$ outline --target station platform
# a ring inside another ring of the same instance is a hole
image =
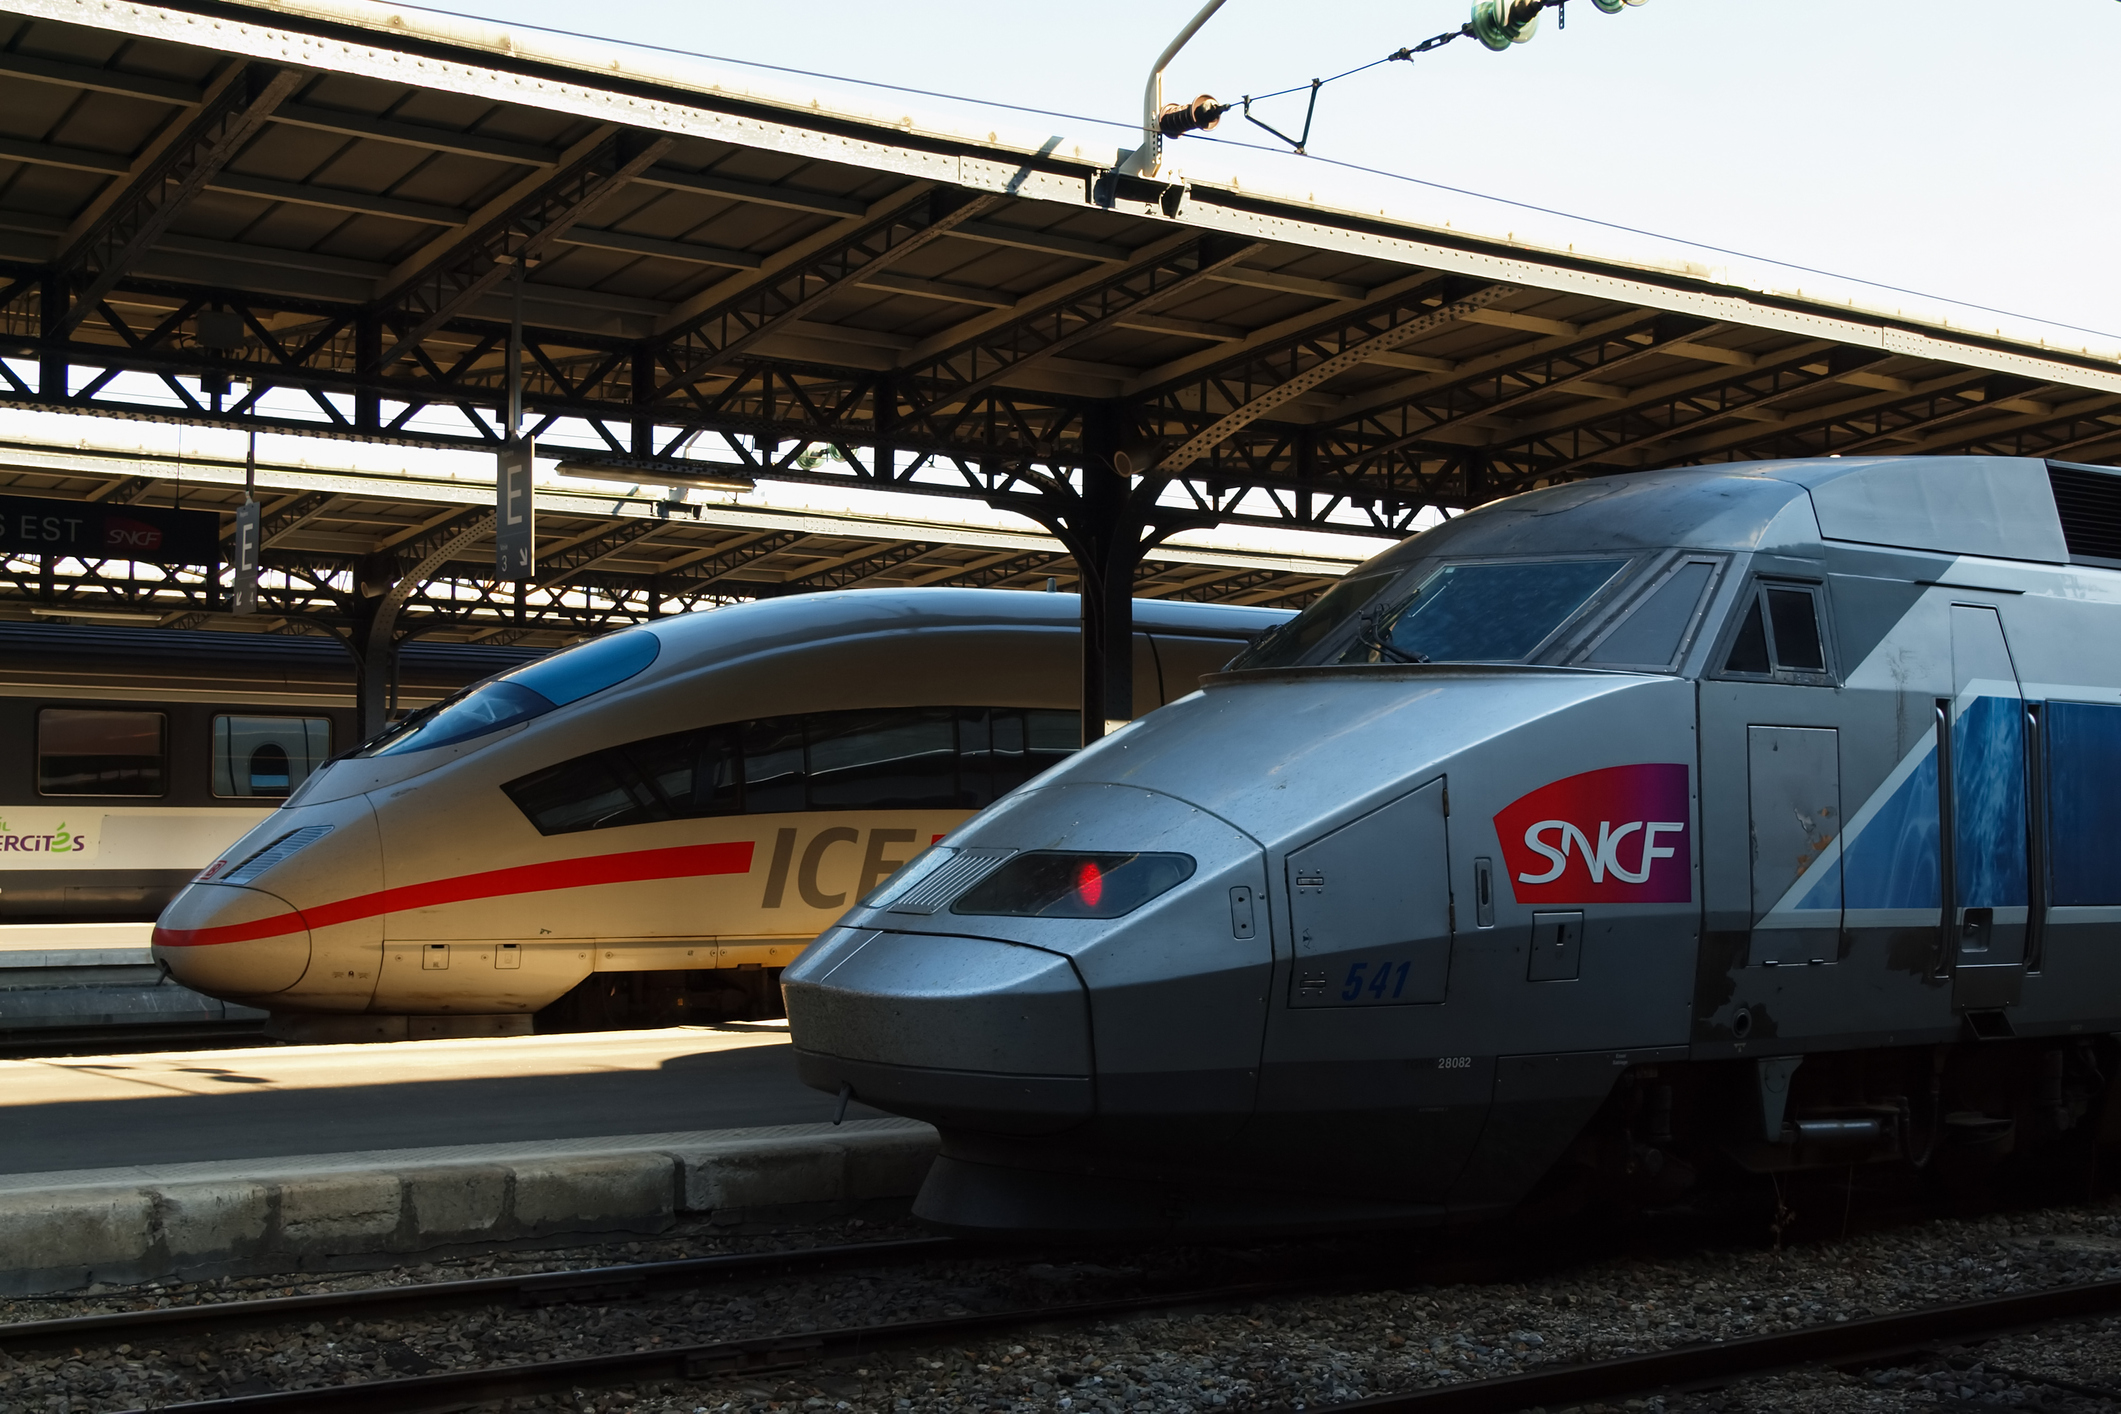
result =
[[[195,1030],[263,1023],[266,1012],[209,998],[173,982],[154,962],[150,948],[152,923],[0,924],[0,1038],[24,1042],[63,1032],[75,1034],[106,1029],[135,1036],[161,1028]]]
[[[0,1293],[25,1294],[155,1279],[364,1266],[473,1247],[596,1232],[659,1232],[684,1219],[911,1197],[934,1154],[932,1129],[850,1104],[845,1124],[831,1124],[836,1101],[797,1082],[784,1022],[634,1032],[0,1061]]]

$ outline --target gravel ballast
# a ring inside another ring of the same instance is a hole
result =
[[[1239,1307],[1000,1336],[949,1349],[902,1349],[791,1373],[514,1400],[508,1408],[766,1414],[770,1411],[1093,1411],[1100,1413],[1296,1408],[1524,1370],[1547,1362],[1609,1357],[2121,1275],[2121,1204],[2103,1203],[1914,1224],[1788,1248],[1727,1246],[1675,1256],[1613,1258],[1517,1280],[1257,1300]],[[1049,1260],[990,1258],[730,1283],[655,1299],[597,1305],[450,1311],[403,1320],[344,1320],[201,1339],[173,1335],[150,1348],[29,1353],[0,1365],[0,1414],[49,1410],[75,1414],[474,1366],[956,1314],[1207,1283],[1240,1275],[1250,1255],[1229,1249],[1101,1250]],[[2106,1320],[2023,1334],[1896,1369],[1850,1374],[1802,1371],[1721,1390],[1611,1406],[1675,1410],[2121,1409],[2120,1403],[2064,1387],[2121,1390],[2121,1324]],[[652,1242],[523,1254],[301,1282],[132,1290],[0,1305],[0,1317],[11,1321],[196,1300],[585,1266],[794,1244],[793,1234],[700,1232]],[[804,1230],[804,1245],[912,1236],[905,1224],[847,1222]]]

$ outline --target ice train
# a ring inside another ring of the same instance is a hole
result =
[[[547,1007],[546,1022],[572,1026],[655,1023],[778,1008],[777,972],[852,902],[974,811],[1070,754],[1079,744],[1079,636],[1074,595],[927,588],[806,595],[675,617],[595,640],[490,679],[417,714],[322,769],[194,880],[161,915],[154,955],[193,990],[270,1010],[270,1034],[315,1041],[520,1033]],[[1136,605],[1135,704],[1143,713],[1188,692],[1286,611],[1145,600]]]
[[[915,1211],[957,1229],[1124,1230],[1431,1222],[1507,1209],[1535,1191],[1666,1200],[1703,1175],[1883,1164],[1958,1171],[2121,1144],[2121,859],[2121,472],[2022,459],[1886,458],[1735,465],[1610,477],[1538,490],[1472,511],[1375,558],[1193,695],[1119,731],[973,818],[826,934],[782,978],[802,1073],[811,1085],[939,1125],[944,1145]]]

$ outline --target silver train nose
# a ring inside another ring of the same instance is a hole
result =
[[[848,1086],[866,1102],[941,1125],[960,1125],[1000,1133],[1035,1134],[1062,1130],[1089,1117],[1094,1110],[1089,1005],[1085,990],[1067,956],[1029,946],[960,936],[910,934],[873,929],[840,929],[820,940],[786,989],[792,1027],[800,1037],[819,1037],[832,1051],[797,1049],[799,1072],[806,1083],[831,1092]]]
[[[311,936],[304,916],[287,901],[262,889],[196,882],[181,892],[155,925],[152,952],[177,982],[205,994],[228,1000],[243,1001],[270,996],[296,984],[307,971],[311,958]]]

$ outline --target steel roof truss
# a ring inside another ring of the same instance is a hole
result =
[[[55,266],[71,287],[71,304],[45,332],[45,338],[65,338],[114,289],[181,211],[244,147],[272,114],[309,76],[300,70],[237,64],[211,90],[196,114],[173,125],[158,150],[77,221]]]

